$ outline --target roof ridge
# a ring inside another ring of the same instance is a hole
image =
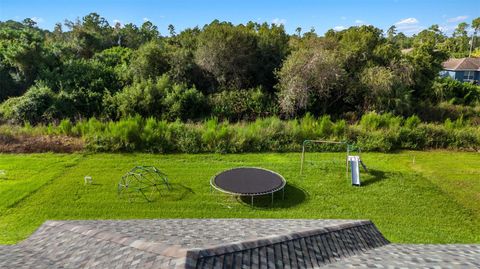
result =
[[[285,258],[290,255],[295,258],[300,251],[304,257],[299,260],[293,258],[293,260],[305,262],[305,267],[310,268],[316,268],[321,265],[338,261],[343,258],[362,253],[372,249],[380,248],[390,243],[381,233],[371,221],[356,221],[348,223],[332,225],[279,235],[266,237],[252,240],[219,245],[203,249],[193,249],[188,252],[185,267],[189,269],[198,268],[202,268],[206,265],[217,264],[225,265],[229,268],[234,265],[235,257],[245,255],[252,257],[264,253],[260,260],[260,264],[266,264],[272,262],[268,260],[275,256],[275,262],[284,263],[286,259],[291,261],[291,257]],[[257,264],[258,260],[253,262],[247,259],[248,263]],[[284,251],[291,254],[283,254]]]
[[[267,245],[288,241],[295,239],[303,238],[315,235],[319,235],[356,227],[367,225],[374,225],[370,220],[360,220],[347,223],[339,224],[334,224],[318,228],[310,228],[299,231],[294,231],[252,239],[250,239],[234,242],[223,243],[205,247],[188,249],[188,252],[197,253],[202,257],[208,253],[215,253],[215,255],[219,255],[234,251],[240,251],[246,249],[266,246]]]
[[[461,58],[458,60],[460,60],[457,65],[456,65],[454,69],[456,69],[467,59],[465,58]]]

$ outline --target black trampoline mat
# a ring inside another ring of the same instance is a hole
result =
[[[214,181],[215,186],[220,189],[227,192],[243,195],[252,195],[266,193],[264,194],[270,193],[282,188],[286,182],[280,175],[268,170],[259,168],[237,168],[225,171],[215,176]]]

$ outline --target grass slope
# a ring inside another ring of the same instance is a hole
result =
[[[388,239],[394,242],[423,243],[480,243],[480,206],[478,199],[480,184],[480,156],[475,153],[431,152],[404,152],[395,154],[365,153],[362,157],[369,168],[369,173],[362,173],[363,187],[352,187],[346,176],[343,155],[339,153],[308,153],[304,176],[299,176],[299,153],[232,154],[228,155],[208,154],[189,155],[185,154],[158,155],[148,154],[99,154],[87,155],[75,154],[67,155],[45,154],[19,155],[0,155],[0,170],[7,170],[8,179],[0,181],[0,226],[0,243],[15,243],[27,237],[44,221],[50,219],[112,219],[157,218],[319,218],[372,219]],[[255,208],[250,208],[248,200],[243,201],[217,193],[210,193],[209,178],[221,170],[238,166],[255,166],[268,168],[281,173],[288,181],[284,200],[277,196],[274,205],[270,205],[270,197],[255,199]],[[121,176],[135,165],[154,165],[169,175],[174,190],[164,192],[149,204],[139,197],[130,201],[117,197],[116,186]],[[94,184],[85,186],[82,179],[86,175],[93,176]]]

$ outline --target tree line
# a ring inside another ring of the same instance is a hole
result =
[[[391,27],[385,32],[371,25],[356,26],[340,31],[330,30],[320,37],[314,30],[303,33],[300,28],[290,36],[282,25],[251,22],[237,25],[216,20],[202,27],[189,28],[177,33],[173,24],[168,27],[169,32],[163,36],[154,24],[148,21],[139,26],[131,23],[110,25],[106,19],[92,12],[81,19],[56,24],[53,31],[40,29],[32,19],[0,22],[0,116],[4,121],[37,123],[57,121],[64,119],[76,120],[94,117],[107,120],[117,120],[137,115],[171,121],[177,120],[192,121],[213,117],[232,121],[247,120],[274,115],[284,118],[301,116],[307,113],[318,115],[328,114],[340,118],[357,118],[369,111],[407,116],[417,113],[426,107],[434,107],[446,101],[466,106],[479,105],[480,91],[478,87],[437,78],[443,61],[450,57],[466,57],[472,51],[474,56],[480,56],[480,41],[467,34],[471,26],[475,33],[480,29],[480,18],[474,19],[470,25],[461,22],[451,36],[445,35],[436,24],[410,37]]]

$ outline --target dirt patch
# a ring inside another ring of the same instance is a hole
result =
[[[61,136],[50,136],[46,135],[38,136],[32,136],[24,135],[16,136],[0,134],[0,153],[36,153],[47,152],[66,153],[70,153],[83,150],[84,146],[82,139],[73,137]]]

